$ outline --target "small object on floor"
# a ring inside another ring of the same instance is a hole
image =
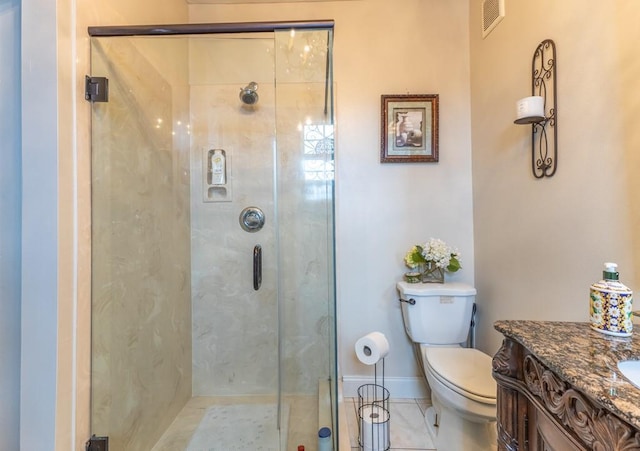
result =
[[[331,429],[327,427],[323,427],[319,429],[318,436],[318,451],[332,451],[333,446],[332,445]]]
[[[305,449],[304,445],[299,445],[298,447],[298,451],[305,451]]]

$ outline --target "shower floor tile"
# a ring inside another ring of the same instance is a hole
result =
[[[152,451],[169,451],[186,450],[191,440],[207,411],[211,406],[230,405],[257,405],[276,402],[276,398],[272,396],[262,396],[248,397],[195,397],[190,399],[177,417],[153,448]],[[297,444],[315,444],[312,446],[306,445],[307,450],[314,451],[317,431],[318,417],[318,411],[317,396],[284,396],[284,403],[289,407],[289,423],[281,428],[288,435],[287,450],[297,450]],[[238,430],[238,434],[243,434],[243,430]]]

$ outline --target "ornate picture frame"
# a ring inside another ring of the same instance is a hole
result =
[[[381,102],[382,115],[381,124],[381,150],[380,159],[381,163],[438,162],[439,157],[438,148],[438,130],[439,98],[438,94],[426,94],[422,95],[381,95]]]

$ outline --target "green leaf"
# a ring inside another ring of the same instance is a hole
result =
[[[446,269],[450,272],[455,272],[461,269],[461,265],[457,258],[453,256],[450,259],[450,260],[449,264]]]

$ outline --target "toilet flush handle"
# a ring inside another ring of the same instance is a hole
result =
[[[399,302],[403,302],[407,303],[411,305],[415,305],[416,303],[415,299],[411,298],[407,300],[405,300],[401,298],[399,298]]]

